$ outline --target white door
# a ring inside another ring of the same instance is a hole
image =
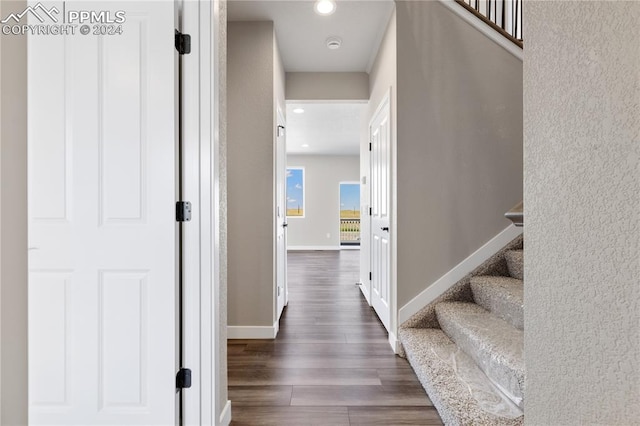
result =
[[[391,152],[390,123],[390,102],[388,94],[378,108],[371,122],[369,128],[371,147],[371,206],[372,210],[371,221],[371,303],[384,326],[388,331],[390,326],[390,264],[391,260],[390,237],[390,156]]]
[[[174,5],[172,1],[156,2],[55,2],[57,18],[72,11],[106,11],[113,17],[122,10],[126,20],[121,26],[122,34],[94,35],[93,30],[111,32],[111,28],[89,25],[89,35],[29,36],[29,278],[29,418],[31,424],[88,425],[167,425],[175,423],[176,309],[176,182]],[[55,3],[43,2],[48,9]]]
[[[287,240],[286,195],[286,139],[284,123],[284,119],[280,111],[278,111],[278,120],[276,144],[276,197],[277,201],[276,222],[276,278],[277,318],[279,319],[287,302]]]

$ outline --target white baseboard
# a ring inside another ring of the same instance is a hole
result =
[[[276,338],[279,328],[279,321],[277,321],[271,326],[227,326],[227,339],[272,339]]]
[[[232,417],[231,406],[231,402],[232,401],[228,400],[225,405],[220,416],[219,422],[220,426],[227,426],[231,423]]]
[[[340,246],[287,246],[287,250],[290,251],[326,251],[324,250],[331,251],[338,251],[341,249]]]
[[[340,248],[340,250],[360,250],[360,246],[358,245],[345,246],[341,245]]]
[[[483,263],[522,233],[524,229],[510,225],[464,260],[428,287],[400,309],[398,313],[398,324],[402,324],[421,309],[430,303]]]
[[[521,61],[523,61],[523,49],[517,46],[512,42],[492,28],[465,8],[457,3],[453,0],[440,0],[443,5],[444,5],[480,32]]]

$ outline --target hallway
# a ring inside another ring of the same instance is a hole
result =
[[[232,402],[233,425],[442,425],[441,420],[407,362],[403,359],[394,355],[387,341],[387,333],[355,284],[358,274],[359,251],[289,252],[288,259],[289,304],[283,313],[277,340],[229,340],[228,347],[229,398]]]

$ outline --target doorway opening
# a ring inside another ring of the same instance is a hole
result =
[[[333,251],[345,249],[360,249],[360,183],[361,169],[360,154],[363,129],[363,117],[367,104],[363,102],[287,102],[286,180],[287,251]]]
[[[360,182],[342,182],[339,184],[340,204],[340,218],[339,222],[340,230],[340,241],[341,249],[359,249],[361,236],[360,229],[361,222],[360,217],[361,210],[360,205]]]

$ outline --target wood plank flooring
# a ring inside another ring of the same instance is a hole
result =
[[[356,249],[338,252],[290,252],[288,258],[289,304],[282,315],[278,337],[274,340],[228,340],[229,397],[232,402],[233,425],[276,425],[280,426],[333,425],[442,425],[441,420],[406,360],[394,355],[387,341],[387,333],[357,287],[359,253]]]

